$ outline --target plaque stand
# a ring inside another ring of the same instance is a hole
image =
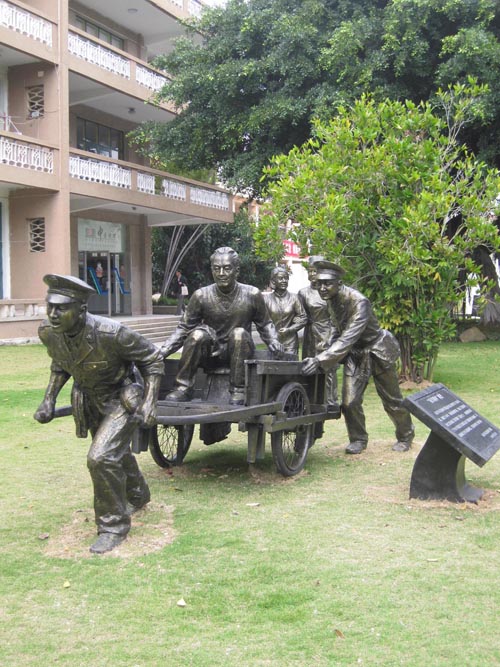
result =
[[[456,502],[468,502],[477,503],[483,495],[483,490],[472,486],[467,483],[464,472],[465,464],[465,456],[459,452],[438,435],[431,431],[414,464],[410,486],[410,498],[427,499],[438,499]]]

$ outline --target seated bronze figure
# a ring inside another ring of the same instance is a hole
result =
[[[267,311],[263,296],[258,288],[238,282],[240,263],[238,254],[231,247],[220,247],[211,255],[211,266],[214,283],[196,290],[192,295],[176,330],[166,341],[162,349],[163,356],[167,357],[182,347],[182,353],[176,378],[176,388],[167,395],[166,400],[188,401],[192,398],[195,374],[199,367],[210,369],[222,366],[230,366],[230,404],[239,405],[244,403],[245,368],[244,361],[254,356],[255,346],[252,336],[252,324],[256,326],[258,333],[271,352],[276,355],[282,354],[283,347]]]

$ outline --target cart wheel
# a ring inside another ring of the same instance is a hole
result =
[[[313,424],[297,426],[290,430],[285,429],[271,433],[271,443],[274,462],[279,472],[284,476],[292,476],[298,473],[304,466],[308,450],[313,442]],[[278,393],[276,400],[283,402],[283,410],[289,418],[310,414],[310,405],[305,389],[299,382],[285,384]]]
[[[166,468],[181,465],[189,449],[192,439],[195,426],[191,424],[182,426],[164,425],[159,424],[151,429],[149,444],[151,454],[155,462],[161,467]]]

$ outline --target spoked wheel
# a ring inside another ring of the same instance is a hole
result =
[[[285,429],[271,433],[271,443],[274,462],[279,472],[284,476],[292,476],[298,473],[304,466],[308,450],[313,442],[313,424],[296,426],[290,429]],[[299,382],[285,384],[278,393],[276,400],[283,403],[283,410],[288,418],[299,417],[310,413],[310,404],[305,389]]]
[[[192,440],[194,429],[194,424],[179,426],[157,424],[156,426],[151,429],[149,444],[150,451],[154,460],[159,466],[164,468],[181,465],[189,449]]]

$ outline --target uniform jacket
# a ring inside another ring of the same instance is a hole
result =
[[[359,366],[359,361],[363,356],[368,354],[384,364],[393,364],[399,358],[400,350],[397,340],[389,331],[381,328],[372,308],[370,301],[358,291],[342,284],[337,295],[327,302],[330,316],[337,329],[339,335],[326,350],[317,355],[320,364],[325,370],[347,357],[346,361],[350,362],[349,357],[355,362],[354,366]]]
[[[304,358],[313,356],[329,347],[333,339],[336,334],[336,330],[329,313],[327,302],[320,297],[318,291],[311,286],[307,286],[298,291],[298,296],[308,317],[308,322],[304,330],[302,356]]]
[[[135,365],[143,377],[155,374],[163,374],[164,370],[163,358],[158,349],[142,336],[115,321],[87,313],[84,328],[75,338],[72,346],[67,335],[55,332],[48,322],[44,320],[39,329],[39,336],[52,360],[51,371],[62,373],[72,376],[79,387],[97,407],[101,407],[108,401],[118,397],[122,387],[130,381],[133,376],[133,366]]]

